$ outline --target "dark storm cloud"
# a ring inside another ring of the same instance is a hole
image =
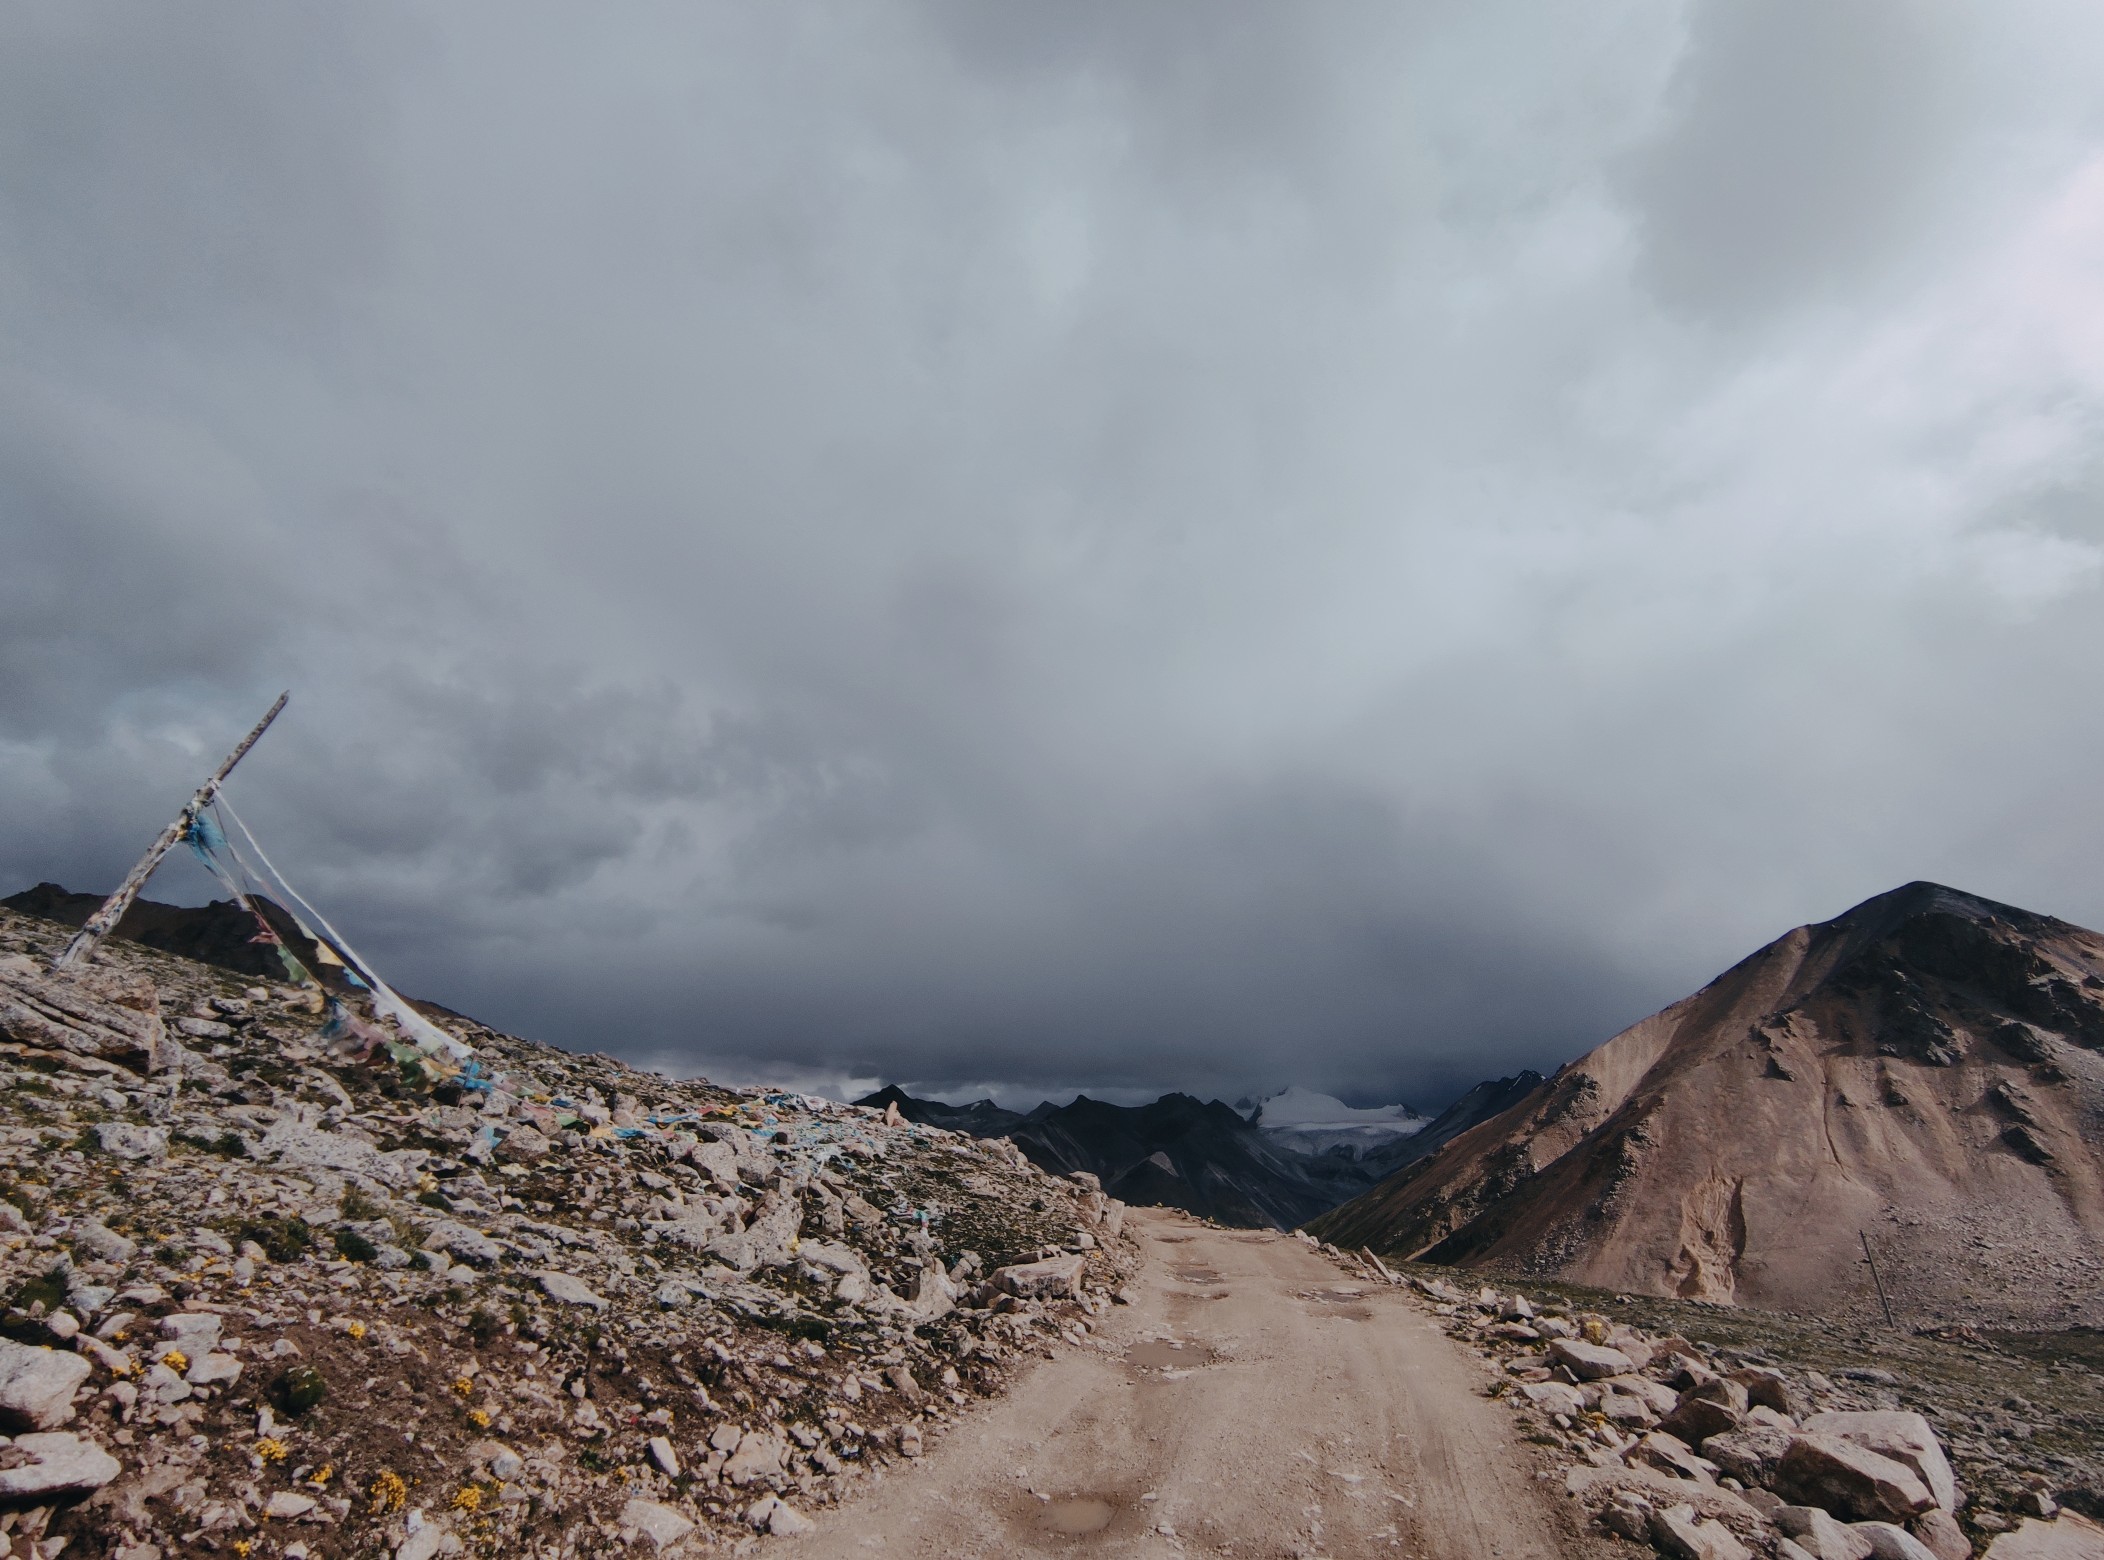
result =
[[[854,4],[757,8],[11,7],[0,25],[0,878],[104,885],[281,685],[296,701],[232,789],[281,866],[402,984],[530,1034],[740,1076],[1229,1094],[1288,1082],[1428,1103],[1484,1074],[1557,1063],[1795,923],[1922,874],[2095,923],[2097,737],[2079,672],[2098,652],[2104,149],[2091,103],[2101,29],[2079,6],[1711,5],[1677,7]],[[162,891],[205,891],[179,863]]]

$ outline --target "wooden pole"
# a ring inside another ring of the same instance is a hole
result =
[[[63,971],[85,960],[102,940],[113,931],[164,856],[187,835],[197,817],[212,800],[222,782],[289,702],[289,692],[282,693],[264,716],[189,801],[173,823],[168,826],[114,892],[85,923],[52,963],[53,972]]]
[[[1896,1331],[1897,1327],[1890,1304],[1867,1239],[1867,1233],[1859,1230],[1859,1236],[1872,1277],[1889,1327]]]

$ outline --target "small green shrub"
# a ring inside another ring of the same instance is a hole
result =
[[[302,1415],[321,1403],[327,1395],[327,1382],[313,1364],[295,1364],[279,1374],[270,1385],[268,1393],[272,1406],[289,1417]]]

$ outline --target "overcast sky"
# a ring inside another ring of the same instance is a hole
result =
[[[304,6],[16,0],[0,11],[0,893],[43,879],[104,890],[282,686],[295,702],[229,790],[278,863],[398,985],[535,1037],[736,1079],[893,1080],[954,1094],[1313,1088],[1431,1105],[1481,1076],[1564,1061],[1783,931],[1918,876],[2104,926],[2104,97],[2104,13],[2090,0],[1778,0],[1253,4],[1240,0],[786,0],[777,4]],[[153,892],[195,901],[210,885],[178,867]]]

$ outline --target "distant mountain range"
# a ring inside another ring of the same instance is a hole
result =
[[[1010,1137],[1034,1163],[1060,1174],[1082,1169],[1098,1176],[1111,1194],[1131,1203],[1182,1208],[1226,1224],[1291,1229],[1357,1195],[1531,1090],[1541,1079],[1532,1072],[1478,1086],[1430,1122],[1400,1106],[1359,1111],[1311,1091],[1291,1088],[1244,1115],[1225,1103],[1172,1093],[1144,1106],[1119,1106],[1081,1096],[1065,1106],[1043,1103],[1027,1113],[1008,1110],[987,1099],[960,1106],[918,1098],[893,1085],[855,1102],[880,1108],[894,1103],[906,1119],[984,1137]]]
[[[1438,1262],[1568,1278],[1600,1287],[1787,1309],[1882,1311],[1864,1253],[1870,1247],[1898,1319],[2098,1323],[2104,1261],[2104,935],[1936,884],[1917,881],[1775,940],[1684,1000],[1626,1030],[1310,1227],[1335,1243]]]

